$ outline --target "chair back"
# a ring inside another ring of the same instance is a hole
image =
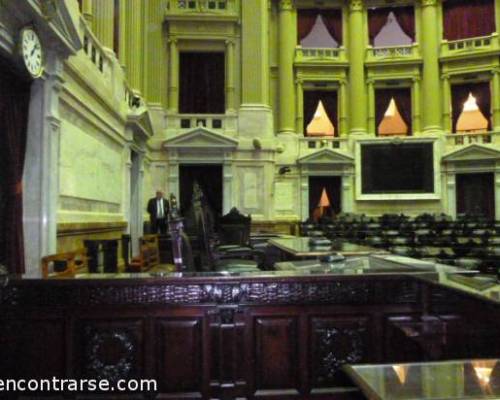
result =
[[[244,246],[249,244],[251,224],[251,216],[246,216],[242,214],[234,207],[229,213],[220,218],[219,233],[219,239],[222,244],[231,244]]]
[[[140,238],[140,245],[141,253],[143,260],[143,268],[148,269],[159,264],[160,264],[159,241],[158,235],[154,234],[150,235],[145,235]]]
[[[80,249],[75,251],[50,255],[43,257],[41,261],[42,275],[43,278],[56,277],[74,277],[78,271],[88,271],[88,259],[86,249]]]

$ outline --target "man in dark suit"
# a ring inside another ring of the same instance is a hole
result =
[[[152,198],[148,202],[147,210],[150,216],[151,229],[151,233],[155,234],[156,233],[165,234],[167,231],[167,218],[169,211],[169,202],[163,198],[163,194],[159,189],[156,193],[156,197]]]

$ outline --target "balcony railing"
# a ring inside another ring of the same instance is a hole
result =
[[[458,133],[450,134],[446,135],[446,144],[453,147],[458,146],[463,146],[471,144],[482,144],[489,145],[493,144],[497,145],[500,144],[500,132],[468,132],[466,133]]]
[[[325,63],[345,61],[346,59],[345,54],[345,50],[343,47],[335,48],[304,48],[297,45],[295,55],[295,62],[297,63],[318,62]]]
[[[316,137],[303,137],[299,139],[300,152],[301,156],[305,155],[319,149],[327,148],[337,150],[347,150],[348,139],[345,138],[322,136]]]
[[[202,14],[233,14],[237,12],[237,0],[169,0],[167,3],[167,15],[171,14],[189,14],[193,13]]]
[[[97,70],[104,74],[108,70],[111,63],[109,56],[105,53],[104,49],[98,40],[94,35],[87,25],[86,23],[82,24],[83,30],[83,49],[85,53],[90,60],[95,66]]]
[[[172,132],[186,131],[198,127],[204,127],[209,129],[232,137],[236,133],[237,125],[237,115],[217,114],[176,114],[169,117],[169,120],[167,130],[172,130]]]
[[[366,61],[387,61],[404,59],[419,58],[420,56],[418,49],[418,44],[415,43],[410,45],[389,46],[383,47],[368,47],[366,51]]]
[[[442,42],[441,49],[442,55],[450,55],[455,54],[476,52],[481,51],[487,51],[494,50],[499,48],[498,37],[498,33],[493,33],[492,35],[458,40],[451,41],[443,40]]]

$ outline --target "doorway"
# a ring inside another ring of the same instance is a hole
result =
[[[192,203],[193,188],[196,181],[199,185],[204,195],[207,204],[215,219],[222,215],[223,205],[223,186],[222,182],[223,176],[223,167],[219,164],[216,165],[199,164],[195,165],[179,165],[179,181],[180,207],[181,215],[186,216],[190,210]]]
[[[479,173],[475,174],[456,174],[456,188],[457,214],[480,215],[490,219],[495,219],[495,204],[494,181],[494,173]]]
[[[132,247],[132,256],[135,256],[139,254],[139,238],[142,234],[141,230],[142,224],[140,200],[140,157],[138,153],[131,149],[130,187],[130,231]]]
[[[339,213],[342,209],[341,198],[341,186],[342,178],[339,176],[309,176],[309,218],[316,220],[323,216],[324,217],[331,217]]]

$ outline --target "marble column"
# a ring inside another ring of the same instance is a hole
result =
[[[363,7],[363,2],[360,0],[350,0],[349,5],[349,45],[350,73],[349,82],[350,114],[350,134],[366,134],[367,112],[366,108],[367,100],[365,82],[365,69],[364,65],[365,47],[365,39],[363,19],[364,18]]]
[[[440,84],[439,53],[440,45],[438,24],[441,23],[438,17],[437,0],[422,0],[422,35],[421,48],[423,60],[422,87],[422,105],[423,129],[424,133],[433,133],[441,130],[441,115],[442,111],[440,99],[440,95],[441,89]]]
[[[241,58],[242,76],[242,104],[258,104],[269,105],[269,46],[268,39],[269,19],[268,0],[241,1],[243,23],[241,27],[242,35],[242,54]]]
[[[145,81],[145,94],[149,103],[160,104],[166,107],[167,102],[165,98],[168,91],[167,84],[167,49],[165,45],[165,38],[163,32],[164,4],[164,0],[148,0],[148,11],[145,17],[145,27],[147,39],[146,45],[147,47],[145,51],[148,55],[146,66]]]
[[[279,5],[279,122],[278,126],[279,133],[293,133],[295,125],[294,82],[294,76],[293,65],[296,40],[296,36],[294,33],[296,30],[292,0],[280,0]]]
[[[339,110],[338,133],[339,137],[347,135],[348,123],[347,125],[348,120],[347,113],[347,100],[348,96],[347,87],[347,83],[345,79],[340,80],[340,86],[338,95],[339,103]]]
[[[96,36],[103,46],[112,49],[113,47],[114,19],[114,0],[101,0],[92,2],[93,16],[93,30]]]
[[[92,6],[93,1],[91,0],[83,0],[82,3],[82,13],[85,20],[90,26],[92,26],[93,18],[93,4]]]
[[[133,89],[143,92],[143,59],[142,55],[143,43],[143,33],[142,35],[143,21],[142,15],[143,11],[143,7],[134,0],[128,0],[127,8],[126,12],[127,16],[127,51],[126,64],[128,81]]]
[[[377,128],[375,125],[375,92],[374,83],[372,79],[368,79],[367,83],[368,99],[368,131],[371,133],[376,134]]]
[[[226,107],[226,111],[231,113],[235,112],[236,107],[235,104],[235,81],[234,77],[235,73],[235,44],[233,40],[227,40],[226,43]]]
[[[500,70],[497,68],[492,71],[491,91],[492,107],[492,126],[494,131],[500,131]]]
[[[450,79],[449,75],[444,75],[442,81],[443,116],[443,124],[442,129],[447,133],[451,133],[453,128],[452,126],[451,107],[451,92]]]
[[[168,91],[169,95],[168,104],[170,113],[174,114],[178,114],[179,95],[179,57],[177,43],[177,39],[170,39],[169,42],[169,85],[169,89]]]
[[[300,133],[301,132],[303,131],[304,127],[303,100],[304,102],[303,85],[303,80],[301,79],[297,79],[296,82],[296,132]]]
[[[47,54],[46,70],[43,76],[33,82],[31,89],[31,97],[28,124],[25,165],[23,179],[23,221],[26,264],[26,273],[30,276],[40,276],[39,264],[42,257],[57,252],[57,209],[59,189],[59,167],[58,163],[60,139],[59,95],[63,85],[63,62],[51,49]]]
[[[421,109],[420,105],[421,103],[420,98],[421,100],[420,87],[420,79],[417,77],[412,80],[412,110],[413,128],[412,126],[413,131],[413,135],[421,133]]]

